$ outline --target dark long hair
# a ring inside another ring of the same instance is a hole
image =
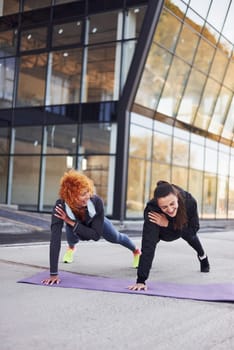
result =
[[[154,191],[154,199],[158,205],[158,199],[161,198],[165,197],[171,194],[175,195],[178,199],[178,208],[177,213],[175,217],[174,228],[175,229],[181,230],[187,223],[187,216],[185,204],[184,200],[178,189],[174,185],[169,183],[166,181],[161,180],[157,182],[157,185]]]

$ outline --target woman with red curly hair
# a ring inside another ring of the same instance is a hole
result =
[[[68,263],[72,262],[76,244],[81,240],[92,240],[97,241],[102,237],[112,243],[117,243],[131,250],[133,254],[133,267],[138,267],[140,252],[126,234],[118,232],[112,224],[104,215],[104,208],[102,199],[95,194],[93,181],[83,174],[75,170],[71,170],[65,173],[60,182],[59,199],[57,200],[52,213],[50,251],[50,277],[43,281],[44,284],[50,284],[59,283],[60,279],[58,273],[58,263],[61,244],[62,229],[65,221],[66,225],[66,232],[68,248],[63,258],[63,262]]]

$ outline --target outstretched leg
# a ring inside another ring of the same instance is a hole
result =
[[[105,217],[104,219],[103,234],[103,238],[112,243],[119,244],[127,248],[133,252],[134,256],[133,267],[138,267],[140,254],[140,250],[136,248],[135,244],[132,241],[128,236],[129,235],[119,232],[109,220]]]
[[[209,272],[210,268],[208,258],[197,235],[186,235],[181,237],[197,252],[197,254],[200,264],[200,271],[203,272]]]
[[[63,258],[63,262],[66,263],[72,263],[74,258],[75,246],[79,241],[79,239],[77,235],[74,235],[73,231],[71,226],[67,225],[66,226],[66,235],[68,246],[67,250],[64,255]]]

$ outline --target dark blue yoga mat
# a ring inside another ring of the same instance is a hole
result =
[[[104,277],[78,274],[61,271],[59,274],[61,280],[60,284],[56,284],[52,286],[45,286],[41,281],[49,277],[49,271],[43,271],[32,276],[18,281],[20,283],[25,283],[39,285],[52,288],[75,288],[89,290],[134,294],[168,297],[175,298],[209,301],[219,301],[234,302],[234,283],[223,283],[201,284],[202,285],[194,284],[184,284],[164,282],[156,281],[147,283],[148,289],[147,291],[132,291],[128,289],[128,286],[134,284],[134,280]]]

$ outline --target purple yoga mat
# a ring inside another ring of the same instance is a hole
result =
[[[128,289],[128,286],[134,284],[134,280],[130,280],[97,276],[85,275],[61,271],[59,274],[61,279],[61,283],[51,286],[47,286],[45,287],[64,288],[75,288],[89,290],[123,293],[146,295],[156,296],[177,298],[210,301],[223,301],[234,302],[234,283],[218,283],[202,285],[185,284],[162,282],[159,281],[155,282],[147,282],[148,290],[146,291],[132,291]],[[45,286],[41,281],[49,276],[49,271],[43,271],[32,276],[18,281],[20,283],[36,284],[37,285]]]

